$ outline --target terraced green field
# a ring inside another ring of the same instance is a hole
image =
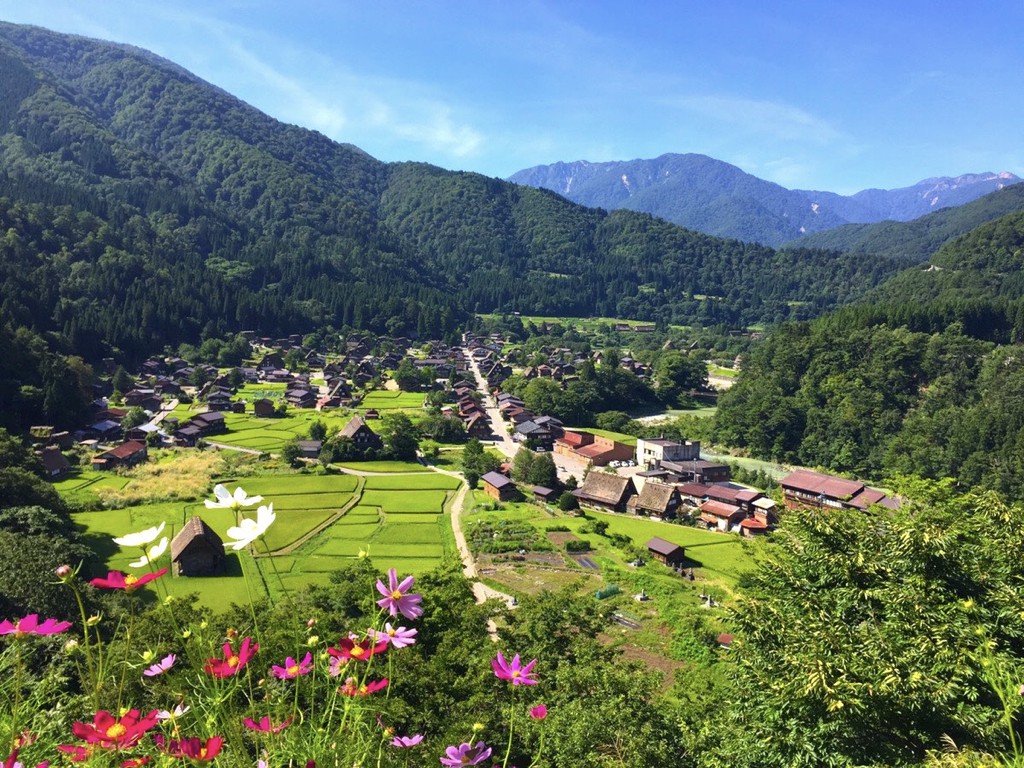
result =
[[[424,401],[424,394],[385,390],[377,390],[367,394],[360,405],[360,410],[375,409],[379,411],[402,409],[422,409]]]
[[[256,543],[256,559],[248,549],[237,553],[228,546],[225,575],[208,578],[166,576],[160,583],[173,595],[198,594],[199,604],[222,606],[227,602],[245,603],[251,589],[262,595],[265,584],[274,594],[282,589],[274,565],[286,589],[326,581],[326,575],[362,553],[372,556],[382,569],[393,567],[404,573],[421,573],[434,567],[445,556],[451,537],[449,522],[442,508],[457,487],[459,480],[427,471],[400,475],[361,477],[343,474],[321,475],[270,475],[223,482],[231,492],[240,484],[249,495],[263,495],[263,503],[272,503],[277,517],[264,539]],[[130,571],[128,564],[141,556],[141,549],[118,547],[111,538],[166,522],[165,535],[173,538],[192,515],[199,515],[228,545],[227,529],[237,524],[236,512],[228,509],[207,509],[202,501],[163,503],[75,514],[74,521],[84,528],[87,541],[97,556],[94,571],[117,570]],[[64,484],[62,492],[71,496],[90,484],[118,478],[93,472],[96,477],[77,478]],[[157,561],[156,567],[171,566],[168,553]],[[243,515],[255,516],[256,506],[243,510]],[[264,554],[269,545],[273,560]],[[242,571],[250,575],[248,587]]]

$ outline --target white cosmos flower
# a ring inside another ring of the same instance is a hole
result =
[[[223,484],[217,484],[213,490],[216,500],[205,500],[205,505],[207,509],[224,508],[229,508],[236,509],[256,504],[262,501],[263,496],[247,496],[246,492],[238,485],[232,495]]]
[[[190,710],[190,706],[179,704],[172,710],[162,710],[157,712],[156,716],[157,720],[174,720],[182,716]]]
[[[125,536],[113,538],[113,541],[121,546],[125,546],[144,547],[156,540],[165,527],[165,522],[161,522],[160,525],[135,533],[126,534]]]
[[[145,567],[156,560],[163,555],[167,548],[169,541],[168,537],[164,536],[160,542],[154,545],[138,560],[129,564],[130,567],[137,568]]]
[[[243,549],[265,533],[276,518],[272,504],[259,507],[256,519],[243,518],[237,526],[230,527],[227,531],[227,535],[234,540],[231,545],[233,549],[238,550]]]

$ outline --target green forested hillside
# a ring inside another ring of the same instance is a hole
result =
[[[946,242],[1007,214],[1024,210],[1024,184],[1017,184],[992,193],[959,207],[943,209],[909,222],[887,221],[875,224],[854,224],[808,235],[790,243],[792,247],[819,248],[847,253],[866,254],[906,259],[918,263],[926,261]]]
[[[847,309],[809,323],[781,326],[752,352],[736,385],[721,397],[717,423],[718,437],[729,444],[747,447],[753,454],[882,479],[898,474],[957,478],[968,487],[981,486],[1015,494],[1024,492],[1024,364],[1016,344],[1024,337],[1024,302],[962,300],[921,304],[909,302]]]
[[[0,188],[5,226],[0,306],[15,324],[59,334],[89,358],[112,352],[135,358],[163,345],[244,329],[299,333],[321,325],[362,327],[383,332],[438,335],[453,332],[473,309],[635,317],[665,322],[745,324],[809,316],[857,297],[902,266],[887,259],[840,257],[824,251],[782,251],[699,235],[642,214],[583,209],[552,194],[415,163],[388,165],[317,133],[277,122],[170,63],[136,49],[4,23],[0,30]]]
[[[866,300],[897,301],[920,301],[966,297],[974,298],[1001,297],[1014,300],[1024,296],[1024,213],[1013,213],[982,225],[968,233],[949,241],[936,252],[925,267],[907,270],[888,280],[867,296]]]

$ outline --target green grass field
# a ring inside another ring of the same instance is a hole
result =
[[[422,489],[436,489],[453,490],[459,487],[460,481],[456,478],[432,472],[428,468],[422,477],[410,478],[399,476],[370,476],[365,478],[365,487],[369,490],[395,490]]]
[[[425,473],[430,473],[431,469],[416,462],[386,461],[380,461],[346,462],[336,465],[342,468],[365,472],[390,473],[408,473],[412,472]]]
[[[166,576],[162,582],[174,595],[198,594],[199,604],[219,607],[231,602],[246,603],[250,587],[262,595],[263,583],[275,594],[281,589],[273,568],[275,564],[287,588],[326,581],[326,575],[363,551],[378,559],[382,567],[394,567],[405,573],[422,573],[434,567],[452,548],[449,518],[442,513],[445,500],[458,485],[458,480],[429,472],[363,478],[344,474],[317,475],[277,474],[223,481],[231,492],[240,484],[250,496],[259,495],[274,506],[276,521],[255,548],[258,556],[254,561],[249,551],[236,552],[228,546],[225,575],[207,578]],[[74,514],[74,521],[83,528],[86,541],[96,554],[95,571],[115,570],[131,571],[128,564],[141,556],[139,548],[120,548],[111,538],[166,522],[164,534],[172,539],[191,516],[198,515],[228,544],[227,529],[238,523],[232,509],[208,509],[200,502],[172,502]],[[95,473],[63,482],[62,492],[70,496],[112,476]],[[285,554],[265,557],[265,546],[277,551],[297,543],[335,517],[335,522]],[[157,567],[170,566],[168,553],[158,560]],[[242,510],[246,516],[255,516],[256,506]],[[243,567],[250,576],[248,588],[243,577]],[[364,491],[371,480],[377,485]]]
[[[590,427],[566,427],[567,430],[581,432],[587,432],[614,440],[620,443],[631,446],[636,446],[637,437],[608,430],[604,430]]]
[[[360,405],[360,410],[375,409],[379,411],[402,409],[422,409],[424,402],[424,395],[420,393],[414,393],[386,390],[376,390],[366,394]]]

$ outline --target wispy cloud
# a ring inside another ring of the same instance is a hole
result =
[[[762,135],[771,135],[776,138],[789,141],[798,140],[824,145],[843,139],[845,135],[829,122],[798,107],[780,102],[714,95],[680,97],[671,101],[679,107],[728,124],[739,126]]]

